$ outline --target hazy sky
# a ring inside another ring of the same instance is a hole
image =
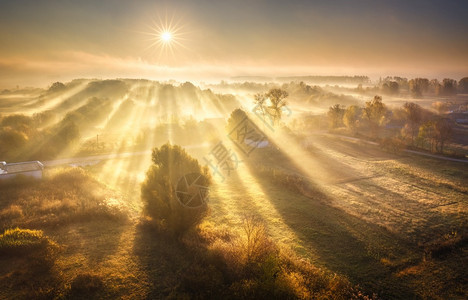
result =
[[[0,0],[0,87],[29,84],[43,86],[57,80],[67,80],[78,77],[114,78],[125,77],[200,79],[246,75],[366,75],[375,76],[395,75],[460,78],[468,75],[468,1],[433,0],[389,1],[368,0],[314,1],[291,0],[287,1],[223,1],[219,0],[177,1],[131,1],[109,0],[92,1],[48,0]],[[166,21],[172,24],[176,43],[172,41],[172,51],[151,45],[157,38],[157,26],[165,25]]]

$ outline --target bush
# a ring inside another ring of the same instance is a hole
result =
[[[177,237],[179,237],[188,230],[198,224],[206,214],[208,210],[206,203],[201,203],[200,207],[192,208],[184,207],[178,200],[176,194],[176,186],[179,180],[184,176],[188,174],[194,173],[203,175],[206,186],[210,184],[211,178],[207,167],[201,167],[197,160],[188,155],[180,146],[174,145],[166,144],[158,148],[153,149],[152,158],[153,163],[147,172],[147,176],[141,187],[141,196],[144,203],[144,212],[151,217],[157,226],[161,229]]]
[[[204,255],[203,263],[213,276],[206,280],[211,280],[213,285],[224,281],[225,288],[216,289],[211,286],[211,291],[218,290],[221,298],[231,299],[369,299],[356,288],[345,278],[329,272],[324,271],[311,265],[308,261],[301,259],[289,250],[278,246],[271,240],[263,223],[255,217],[246,217],[243,222],[243,231],[241,235],[228,237],[222,232],[217,239],[203,238],[210,242],[207,246],[209,250]],[[192,273],[185,275],[185,280],[181,288],[186,291],[193,289],[192,285],[200,275],[194,268]],[[205,232],[201,231],[205,235],[217,236],[216,232]],[[189,245],[191,250],[197,248],[193,245]]]
[[[27,257],[35,267],[47,270],[52,267],[58,254],[59,246],[54,242],[44,235],[42,231],[38,230],[34,230],[15,228],[5,230],[0,236],[0,256],[7,256],[9,257],[14,256]]]
[[[89,274],[88,272],[84,274],[80,274],[75,277],[72,282],[70,289],[69,298],[74,299],[74,298],[78,299],[82,299],[86,296],[94,296],[98,293],[104,289],[104,284],[101,277],[96,275]]]
[[[431,258],[435,258],[440,259],[452,252],[465,246],[468,244],[468,236],[461,234],[459,234],[455,231],[454,231],[439,238],[431,242],[424,245],[424,249],[423,258],[426,259]]]
[[[392,153],[398,154],[402,152],[405,148],[405,144],[401,139],[393,137],[394,138],[384,138],[380,140],[380,145],[382,149]]]
[[[283,187],[291,191],[307,196],[315,192],[309,182],[301,176],[293,173],[287,172],[274,168],[265,166],[261,164],[257,164],[255,168],[257,173],[259,177],[264,178],[269,178],[275,185]]]

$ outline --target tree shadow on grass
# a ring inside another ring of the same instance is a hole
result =
[[[401,238],[381,227],[348,214],[342,210],[327,205],[328,197],[318,188],[313,190],[313,194],[306,197],[296,192],[286,191],[286,189],[272,184],[268,179],[262,178],[262,174],[258,173],[254,160],[246,160],[244,164],[257,179],[267,197],[281,215],[284,221],[297,235],[305,247],[309,249],[318,256],[313,261],[335,272],[348,276],[354,284],[358,284],[368,293],[376,292],[384,298],[415,297],[414,292],[405,281],[394,276],[395,267],[386,265],[381,262],[382,258],[404,255],[414,257],[416,249]]]
[[[220,293],[221,292],[213,290],[221,286],[215,278],[218,275],[209,273],[210,266],[206,264],[200,263],[198,253],[199,249],[192,249],[183,243],[158,231],[154,226],[149,223],[143,221],[138,225],[133,247],[133,252],[142,270],[146,275],[142,280],[143,284],[148,290],[146,297],[148,299],[179,298],[198,298]],[[194,284],[193,279],[197,277],[200,278]]]

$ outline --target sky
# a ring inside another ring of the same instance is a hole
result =
[[[75,78],[135,78],[193,80],[218,80],[241,75],[283,76],[296,75],[367,75],[373,77],[392,75],[438,78],[450,77],[458,80],[468,75],[468,0],[387,1],[371,0],[338,0],[334,1],[298,0],[281,1],[277,0],[224,1],[220,0],[175,1],[65,0],[0,0],[0,87],[23,85],[46,86],[55,81],[66,81]],[[158,39],[163,28],[169,30],[174,38],[165,44]]]

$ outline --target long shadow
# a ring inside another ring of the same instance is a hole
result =
[[[314,197],[306,197],[293,192],[285,192],[284,188],[278,187],[261,178],[254,160],[245,160],[246,166],[252,174],[256,175],[258,182],[263,188],[271,202],[282,216],[287,224],[310,250],[318,256],[316,264],[322,265],[335,272],[348,276],[354,284],[358,284],[368,293],[376,292],[381,296],[387,298],[416,297],[413,291],[405,281],[394,276],[394,267],[383,265],[380,259],[384,257],[386,253],[379,253],[380,250],[373,249],[372,240],[376,239],[390,245],[390,249],[384,249],[385,252],[395,255],[411,252],[416,250],[404,240],[381,227],[364,221],[341,210],[327,205],[328,196],[316,189]],[[261,157],[261,151],[257,151],[257,155]]]
[[[207,298],[212,299],[223,299],[222,295],[225,293],[223,282],[222,275],[204,259],[206,250],[198,247],[193,248],[169,236],[165,236],[156,230],[150,225],[142,223],[138,225],[133,245],[133,253],[140,268],[145,275],[141,280],[142,285],[146,287],[145,296],[146,299],[186,298],[203,299]]]

